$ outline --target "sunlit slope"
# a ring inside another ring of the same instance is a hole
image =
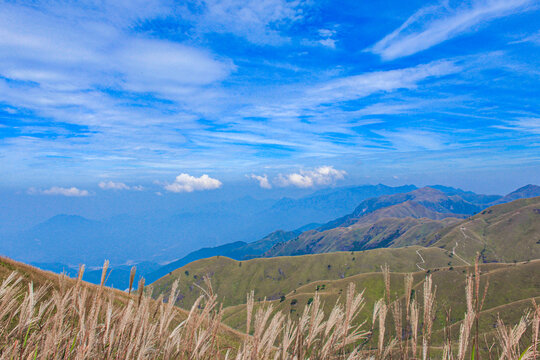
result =
[[[367,221],[359,221],[347,227],[339,227],[319,232],[314,230],[305,232],[295,239],[275,245],[271,250],[266,253],[267,256],[277,256],[298,255],[339,251],[356,251],[389,247],[401,247],[425,242],[426,238],[432,233],[459,221],[458,219],[451,217],[440,220],[435,220],[427,218],[401,217],[391,217],[394,215],[387,215],[379,218],[373,222]],[[377,212],[372,214],[377,215]]]
[[[481,291],[489,278],[489,284],[483,309],[481,315],[481,332],[491,332],[498,316],[509,322],[517,322],[526,309],[530,308],[532,299],[540,299],[540,260],[513,264],[481,264]],[[271,301],[277,311],[281,311],[293,317],[301,316],[301,311],[306,303],[318,293],[328,313],[335,303],[343,298],[349,283],[353,282],[359,290],[365,289],[364,294],[366,305],[359,320],[371,321],[374,302],[385,296],[385,287],[382,272],[361,274],[342,279],[317,281],[301,286],[287,294],[283,298]],[[441,268],[431,272],[436,289],[436,319],[434,323],[434,342],[443,343],[443,330],[446,325],[446,310],[451,309],[449,323],[454,339],[459,335],[459,325],[465,311],[465,283],[466,273],[474,271],[472,267],[461,266]],[[245,328],[245,304],[225,308],[223,320],[227,325],[241,330]],[[391,273],[391,301],[403,299],[405,273]],[[421,301],[426,271],[413,272],[413,284],[414,296]]]
[[[408,193],[388,195],[368,199],[359,204],[352,213],[325,224],[315,230],[304,232],[294,239],[274,245],[270,250],[265,253],[266,257],[277,256],[298,255],[338,251],[356,251],[386,247],[395,247],[422,244],[430,234],[481,210],[481,206],[473,204],[456,195],[450,196],[439,190],[425,187]]]
[[[449,227],[434,233],[428,238],[428,242],[431,246],[440,247],[450,251],[470,262],[474,259],[476,253],[480,252],[484,262],[509,262],[536,259],[540,258],[540,196],[535,198],[523,199],[491,207],[458,224]]]
[[[394,272],[410,272],[420,269],[439,268],[449,264],[462,265],[463,261],[453,258],[450,252],[437,248],[424,248],[413,246],[397,249],[386,248],[357,252],[340,252],[290,257],[262,258],[239,262],[225,257],[216,257],[200,260],[186,265],[153,283],[154,295],[168,292],[175,279],[180,279],[180,289],[181,295],[177,304],[187,309],[201,293],[197,285],[202,284],[203,276],[210,276],[214,290],[225,307],[243,303],[247,292],[255,290],[255,299],[277,299],[302,285],[319,280],[335,280],[358,274],[380,271],[381,265],[390,264]]]
[[[57,290],[61,287],[68,288],[76,285],[76,279],[62,276],[48,271],[44,271],[35,267],[0,256],[0,283],[14,272],[23,277],[25,283],[32,283],[35,289],[41,286],[51,286]],[[124,306],[128,303],[130,299],[136,300],[136,294],[130,295],[126,292],[104,286],[101,291],[105,298],[113,298],[115,306]],[[220,341],[234,343],[238,342],[240,334],[224,325],[219,335]],[[178,323],[186,318],[188,314],[184,309],[176,308],[174,310],[175,321],[172,323]],[[94,294],[98,292],[100,288],[98,285],[82,281],[81,286],[87,288],[90,294]],[[47,301],[49,300],[46,296],[43,300]]]

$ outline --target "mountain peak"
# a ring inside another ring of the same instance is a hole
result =
[[[523,198],[530,198],[540,196],[540,186],[531,184],[528,184],[508,194],[502,198],[492,204],[497,204],[504,203]]]
[[[433,187],[426,186],[412,191],[409,193],[416,194],[430,194],[444,195],[446,194],[442,191]]]
[[[540,196],[540,186],[532,184],[528,184],[508,194],[508,195],[517,194],[539,194]],[[537,195],[532,195],[535,196]]]

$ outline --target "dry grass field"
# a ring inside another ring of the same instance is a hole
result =
[[[187,312],[178,309],[171,300],[178,298],[178,283],[174,282],[170,293],[155,300],[148,295],[150,291],[141,283],[135,293],[125,293],[81,282],[82,268],[78,280],[43,272],[4,258],[0,262],[0,358],[7,359],[260,359],[418,359],[436,358],[461,360],[466,358],[537,359],[540,309],[534,300],[522,304],[522,313],[516,323],[508,324],[500,317],[490,333],[481,332],[483,311],[489,286],[482,279],[480,266],[476,265],[465,277],[464,286],[454,292],[463,294],[464,314],[461,320],[444,329],[441,336],[435,329],[439,292],[434,283],[434,274],[423,275],[422,281],[415,285],[419,274],[395,275],[386,267],[382,268],[383,285],[381,296],[368,310],[372,315],[369,322],[361,319],[366,307],[366,290],[358,289],[354,282],[349,282],[333,305],[327,306],[319,291],[298,310],[299,317],[275,309],[276,303],[255,300],[253,291],[248,293],[244,312],[245,330],[242,334],[222,325],[223,311],[208,279],[201,286],[202,294]],[[390,289],[398,278],[402,281],[397,292]],[[433,345],[433,337],[442,336],[442,345]],[[105,263],[103,275],[105,281],[107,267]],[[447,330],[455,327],[453,336]]]

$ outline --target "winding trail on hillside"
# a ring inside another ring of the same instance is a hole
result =
[[[416,263],[416,265],[421,271],[425,271],[427,270],[419,265],[420,263],[424,264],[426,263],[425,260],[421,254],[420,253],[418,248],[416,251],[416,252],[422,261],[418,263]]]
[[[455,251],[458,246],[458,241],[456,241],[456,243],[454,247],[452,249],[452,255],[459,259],[464,263],[470,266],[471,264],[456,253],[456,251]],[[473,239],[467,235],[464,231],[466,228],[463,226],[462,226],[459,228],[461,233],[464,238],[465,239],[469,239],[467,238]]]

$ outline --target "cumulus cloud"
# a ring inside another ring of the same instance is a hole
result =
[[[302,188],[306,188],[321,185],[329,185],[343,179],[347,173],[345,171],[336,169],[332,166],[322,166],[312,170],[302,170],[297,173],[292,173],[284,175],[280,174],[277,179],[277,182],[282,186],[294,186]]]
[[[54,186],[45,190],[33,188],[29,188],[27,192],[30,194],[58,195],[66,196],[71,197],[82,197],[91,195],[87,190],[82,190],[75,187],[66,188],[62,187]]]
[[[270,189],[272,188],[272,185],[270,183],[266,174],[262,175],[251,174],[249,177],[259,182],[259,185],[261,188]]]
[[[128,190],[131,188],[125,184],[126,183],[118,182],[114,182],[110,181],[106,182],[103,181],[98,184],[101,189],[108,190]]]
[[[98,185],[101,189],[106,190],[129,190],[142,191],[143,189],[144,188],[140,185],[134,186],[129,186],[124,183],[120,182],[107,181],[107,182],[103,181],[98,184]]]
[[[206,174],[199,177],[195,177],[185,173],[181,173],[183,174],[178,175],[173,183],[164,185],[164,188],[169,191],[177,193],[182,192],[189,192],[205,190],[211,190],[216,189],[221,187],[222,185],[221,181],[210,177]]]

